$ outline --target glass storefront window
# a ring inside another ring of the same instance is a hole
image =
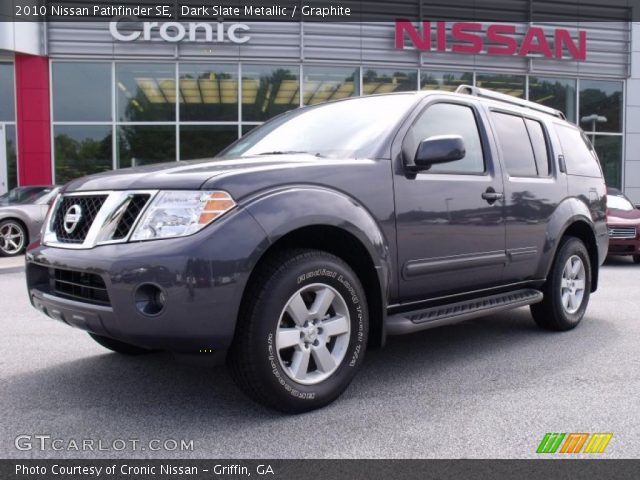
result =
[[[14,67],[13,63],[0,63],[0,121],[15,121],[15,98]]]
[[[187,160],[213,157],[238,138],[238,127],[234,125],[183,125],[180,128],[180,160]]]
[[[120,63],[116,65],[116,83],[118,120],[129,122],[164,121],[175,121],[176,84],[175,79],[175,64]]]
[[[171,125],[144,126],[122,126],[118,128],[118,153],[117,164],[118,168],[132,167],[155,163],[169,162],[176,160],[176,141],[175,126]]]
[[[111,63],[57,62],[53,62],[52,67],[52,85],[53,117],[54,121],[111,121],[112,92],[111,85]]]
[[[17,148],[16,129],[15,125],[5,125],[6,154],[7,162],[7,183],[8,191],[18,186],[17,158]]]
[[[248,133],[255,128],[256,128],[260,125],[254,125],[248,124],[250,125],[245,124],[243,125],[242,126],[242,136],[246,135]]]
[[[484,88],[520,98],[525,98],[525,77],[517,75],[494,74],[488,73],[478,73],[476,76],[476,87]]]
[[[305,66],[303,70],[304,77],[303,88],[304,95],[303,98],[305,105],[312,105],[325,102],[359,95],[359,70],[354,68]]]
[[[587,132],[622,132],[622,117],[623,83],[616,81],[584,80],[580,80],[579,110],[580,114],[580,126]]]
[[[180,92],[180,120],[185,121],[238,121],[238,84],[237,65],[184,64],[179,64],[180,78],[179,82]]]
[[[82,126],[58,125],[54,128],[55,180],[57,184],[63,184],[75,178],[112,169],[112,129],[110,125],[101,126]]]
[[[250,121],[263,121],[286,111],[299,107],[300,91],[299,66],[266,66],[244,65],[242,72],[242,119]]]
[[[363,93],[364,95],[406,91],[414,91],[417,87],[417,71],[411,70],[379,69],[367,69],[363,71]]]
[[[473,73],[469,72],[449,72],[441,71],[421,70],[420,90],[435,90],[454,91],[461,85],[473,85]]]
[[[539,77],[530,76],[529,79],[529,100],[562,111],[570,122],[576,123],[576,79],[570,79]]]
[[[607,186],[621,189],[622,177],[622,136],[588,135],[595,148],[599,158]]]

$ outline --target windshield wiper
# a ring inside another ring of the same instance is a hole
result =
[[[296,154],[302,154],[307,153],[309,152],[291,150],[287,151],[283,150],[284,151],[274,151],[262,152],[255,155],[277,155]]]
[[[325,156],[318,152],[313,154],[309,152],[305,151],[296,151],[293,150],[289,151],[278,151],[262,152],[254,155],[260,156],[265,155],[277,155],[298,154],[308,154],[313,155],[317,157],[321,157]]]

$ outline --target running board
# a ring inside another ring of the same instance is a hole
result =
[[[412,311],[405,312],[389,316],[385,320],[386,331],[388,335],[400,335],[454,323],[506,310],[533,304],[542,301],[544,295],[539,290],[531,289],[521,289],[514,291],[482,297],[474,299]]]

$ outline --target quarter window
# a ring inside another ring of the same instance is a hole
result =
[[[427,172],[432,173],[457,173],[476,174],[485,172],[483,149],[474,112],[471,107],[456,104],[438,103],[427,108],[421,115],[409,131],[403,143],[403,154],[413,158],[421,141],[434,136],[445,135],[460,135],[464,141],[466,153],[465,157],[459,160],[442,164],[434,164]]]
[[[568,174],[595,177],[601,177],[601,172],[592,148],[587,139],[578,129],[559,124],[556,129],[558,134],[563,151]]]

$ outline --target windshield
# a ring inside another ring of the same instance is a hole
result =
[[[381,140],[397,123],[417,98],[409,93],[399,95],[373,96],[340,101],[292,111],[276,118],[237,141],[220,155],[224,158],[271,154],[306,153],[326,157],[367,157],[372,155]]]
[[[635,208],[633,204],[629,200],[622,196],[607,195],[607,208],[628,211],[634,210]]]
[[[0,204],[27,204],[46,203],[54,194],[55,196],[56,187],[42,186],[36,186],[32,187],[17,187],[0,196]]]

